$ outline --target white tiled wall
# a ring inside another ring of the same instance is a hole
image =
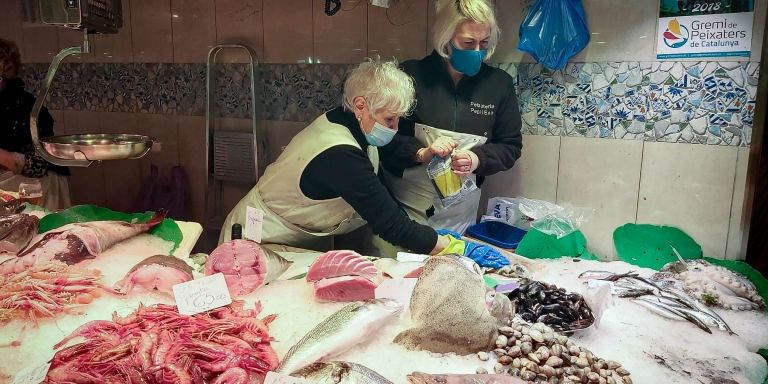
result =
[[[612,236],[614,230],[625,223],[640,223],[678,226],[702,245],[705,256],[734,259],[743,259],[740,249],[741,233],[740,225],[748,149],[735,147],[602,139],[524,135],[523,156],[512,170],[489,177],[483,188],[485,197],[500,196],[522,196],[554,202],[563,205],[595,208],[594,215],[582,229],[592,251],[607,259],[616,257]]]

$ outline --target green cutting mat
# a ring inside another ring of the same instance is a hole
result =
[[[597,257],[589,252],[586,246],[587,242],[585,237],[581,231],[576,231],[559,239],[555,235],[546,234],[534,228],[530,228],[517,247],[514,253],[533,259],[553,259],[563,257],[577,257],[589,260],[598,260]]]
[[[145,222],[152,218],[154,212],[136,213],[128,214],[93,205],[80,205],[58,212],[49,214],[45,216],[40,220],[38,232],[43,233],[71,223],[94,221],[105,221],[109,220],[131,222]],[[148,232],[164,240],[172,242],[174,245],[170,253],[173,253],[178,247],[183,239],[183,235],[178,225],[174,220],[167,218]]]

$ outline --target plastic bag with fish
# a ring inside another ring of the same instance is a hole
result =
[[[479,268],[472,260],[462,256],[451,255],[430,257],[414,289],[410,305],[410,315],[415,327],[400,333],[394,341],[410,349],[419,349],[439,353],[455,353],[461,355],[473,354],[478,351],[492,349],[498,333],[498,327],[507,324],[513,315],[510,301],[504,294],[496,294],[486,286]]]
[[[11,216],[0,217],[0,254],[6,253],[15,256],[25,248],[37,233],[39,220],[36,216],[23,214],[9,215]]]

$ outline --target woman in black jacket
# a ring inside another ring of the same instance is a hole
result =
[[[17,45],[11,41],[0,39],[0,189],[17,192],[19,183],[38,179],[43,187],[43,205],[50,209],[66,208],[70,202],[68,186],[65,178],[61,177],[69,174],[68,169],[50,164],[36,153],[30,134],[30,113],[36,98],[24,89],[24,82],[17,77],[22,62]],[[53,119],[47,109],[43,107],[38,120],[40,137],[53,136]]]

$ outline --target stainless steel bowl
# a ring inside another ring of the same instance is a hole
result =
[[[156,139],[150,136],[130,134],[80,134],[76,135],[56,136],[40,139],[41,144],[52,156],[63,159],[69,159],[97,161],[104,160],[135,159],[144,156],[151,148]]]

